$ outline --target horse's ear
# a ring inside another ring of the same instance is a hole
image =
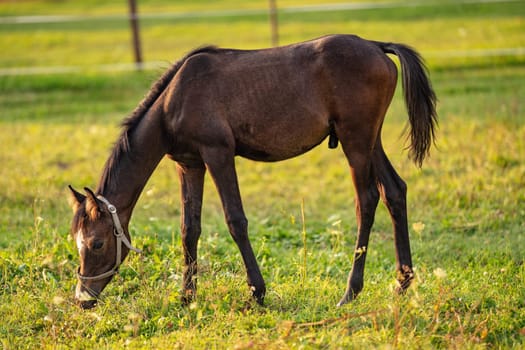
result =
[[[100,214],[102,211],[101,203],[97,198],[93,191],[85,186],[84,190],[86,191],[86,212],[89,216],[91,220],[95,220],[99,218]]]
[[[68,187],[70,191],[70,195],[68,201],[70,205],[74,212],[76,212],[81,203],[85,201],[86,197],[82,194],[78,192],[70,185]]]

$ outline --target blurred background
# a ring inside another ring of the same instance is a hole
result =
[[[0,57],[0,74],[9,74],[81,70],[109,70],[128,69],[135,60],[131,8],[135,8],[140,44],[141,59],[146,68],[156,67],[177,58],[193,48],[206,44],[239,48],[259,48],[305,40],[331,33],[354,33],[374,40],[405,42],[418,48],[427,59],[432,67],[465,64],[494,63],[500,61],[522,62],[525,52],[523,14],[525,1],[478,0],[449,1],[417,0],[404,1],[380,0],[373,1],[267,0],[240,1],[236,0],[206,1],[131,0],[127,1],[5,1],[0,1],[0,46],[2,50]]]

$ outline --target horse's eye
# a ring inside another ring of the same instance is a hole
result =
[[[104,244],[104,242],[102,241],[95,241],[94,243],[93,241],[92,249],[94,250],[98,250],[102,248]]]

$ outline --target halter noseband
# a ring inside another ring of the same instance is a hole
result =
[[[118,216],[116,207],[110,203],[107,199],[100,195],[96,197],[105,204],[107,208],[111,215],[113,223],[114,228],[113,233],[116,238],[116,259],[114,267],[108,271],[104,273],[94,276],[82,276],[80,273],[80,267],[77,271],[77,275],[80,281],[91,281],[103,279],[111,276],[117,273],[118,269],[122,262],[121,257],[122,244],[126,245],[127,248],[138,253],[143,253],[140,249],[133,247],[127,237],[126,237]]]

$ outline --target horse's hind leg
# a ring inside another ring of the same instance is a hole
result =
[[[250,242],[248,236],[248,223],[243,209],[235,167],[233,150],[225,147],[223,148],[208,148],[203,152],[202,156],[219,192],[229,230],[241,253],[246,268],[248,284],[253,296],[259,304],[263,303],[266,290],[265,284],[258,265]]]
[[[405,183],[398,175],[385,154],[379,141],[375,149],[373,157],[373,163],[377,180],[377,184],[382,200],[387,207],[390,214],[394,229],[394,234],[396,253],[396,266],[398,273],[397,279],[399,283],[398,292],[402,292],[408,288],[413,278],[412,263],[409,239],[407,216],[406,197],[407,187]]]
[[[344,151],[349,163],[356,192],[356,213],[358,229],[356,247],[354,253],[354,259],[352,268],[348,278],[347,288],[343,297],[338,304],[338,307],[354,299],[363,288],[364,269],[370,232],[374,221],[375,212],[379,199],[379,194],[375,183],[374,170],[372,166],[371,158],[372,146],[375,143],[374,130],[354,130],[354,132],[345,132],[341,130],[341,126],[339,126],[338,135]]]
[[[191,168],[178,164],[178,171],[181,187],[181,231],[184,259],[183,283],[182,298],[183,303],[190,303],[193,299],[195,295],[197,286],[195,278],[197,271],[197,248],[198,242],[201,232],[201,213],[203,193],[203,187],[205,170],[204,166],[201,167]]]

